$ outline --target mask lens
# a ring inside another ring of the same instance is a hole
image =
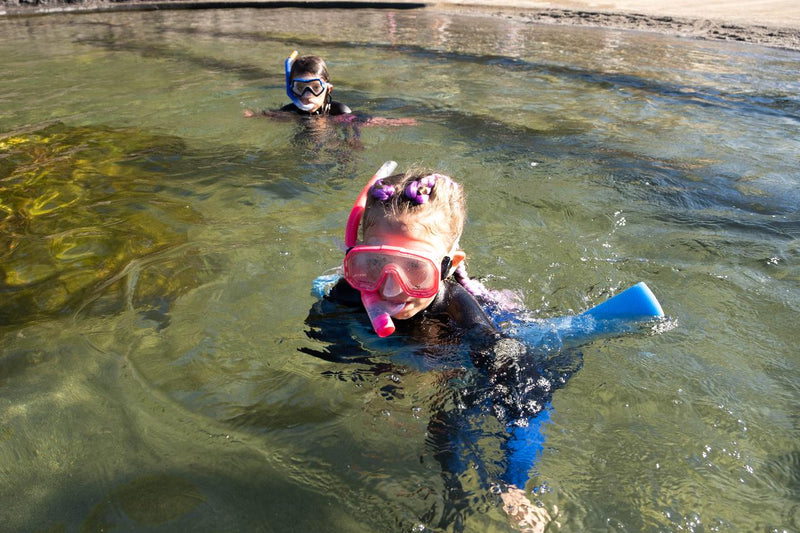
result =
[[[384,254],[369,252],[361,252],[357,250],[353,250],[345,257],[345,270],[348,281],[356,288],[363,290],[375,290],[382,276],[384,268],[390,261],[390,257]]]
[[[291,82],[291,88],[293,93],[298,96],[302,96],[306,91],[310,91],[315,96],[319,96],[325,89],[325,83],[320,79],[317,78],[313,79],[296,79]]]
[[[403,276],[404,285],[412,291],[427,291],[435,287],[438,277],[436,269],[429,261],[411,257],[400,258],[395,262]]]
[[[409,295],[415,297],[430,297],[438,290],[439,273],[433,261],[427,258],[411,253],[398,250],[366,250],[356,247],[347,254],[344,264],[345,276],[350,285],[359,290],[372,291],[378,290],[385,277],[390,274],[400,283],[404,291]]]

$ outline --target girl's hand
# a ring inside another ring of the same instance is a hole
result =
[[[546,509],[535,504],[529,500],[524,490],[512,486],[507,488],[501,495],[503,503],[503,510],[508,514],[514,525],[518,527],[522,532],[529,533],[543,533],[546,527],[553,519]],[[554,513],[558,512],[557,508],[554,508]]]
[[[371,117],[365,120],[363,124],[365,126],[411,126],[419,124],[414,118],[393,118]]]

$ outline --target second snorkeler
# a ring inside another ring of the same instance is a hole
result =
[[[284,61],[285,86],[286,94],[291,102],[274,111],[267,110],[255,111],[248,109],[243,110],[245,117],[263,116],[273,118],[284,118],[288,115],[297,115],[307,117],[330,117],[336,122],[353,123],[362,126],[403,126],[416,125],[417,121],[412,118],[391,118],[356,116],[348,105],[333,100],[332,96],[334,86],[331,82],[327,65],[323,58],[315,55],[299,56],[298,51],[293,51]]]

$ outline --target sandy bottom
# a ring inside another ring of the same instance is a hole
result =
[[[503,17],[530,23],[588,26],[661,33],[701,39],[735,41],[800,51],[800,0],[709,0],[691,3],[687,0],[665,3],[659,0],[612,0],[601,3],[583,0],[562,0],[558,2],[541,2],[533,0],[437,0],[430,2],[416,2],[412,0],[356,0],[343,7],[357,7],[365,5],[409,7],[409,4],[425,4],[427,9],[445,10]],[[0,0],[0,16],[11,16],[46,13],[108,10],[223,7],[229,3],[246,4],[250,7],[275,5],[276,0],[211,0]],[[298,0],[298,7],[325,7],[326,3],[344,4],[328,0]]]

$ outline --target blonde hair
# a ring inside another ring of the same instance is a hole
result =
[[[462,186],[447,176],[420,169],[411,169],[402,174],[396,174],[380,180],[371,189],[367,199],[362,225],[362,232],[382,221],[397,224],[406,223],[409,217],[422,226],[433,236],[441,237],[449,249],[456,245],[463,231],[466,218],[466,201]]]

